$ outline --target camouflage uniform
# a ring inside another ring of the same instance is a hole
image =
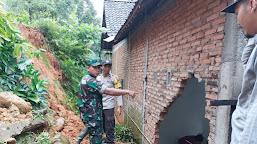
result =
[[[81,118],[84,123],[88,128],[88,132],[90,136],[90,143],[95,144],[100,144],[102,141],[103,128],[102,107],[103,109],[102,102],[102,94],[105,90],[108,87],[104,85],[99,84],[101,83],[95,80],[97,79],[88,73],[82,78],[79,88],[78,101],[80,114]]]

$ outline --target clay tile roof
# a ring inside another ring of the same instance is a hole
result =
[[[131,2],[114,0],[105,0],[104,3],[104,15],[103,22],[102,26],[107,28],[107,35],[110,36],[116,36],[116,35],[120,29],[124,24],[133,8],[134,8],[135,2]]]

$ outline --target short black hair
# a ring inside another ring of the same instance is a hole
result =
[[[202,134],[199,134],[195,136],[195,140],[201,142],[203,142],[203,138],[204,138]]]

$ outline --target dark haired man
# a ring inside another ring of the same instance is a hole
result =
[[[238,98],[238,101],[236,109],[233,114],[231,124],[232,122],[232,127],[231,144],[253,144],[257,143],[257,80],[256,82],[257,74],[257,48],[256,46],[251,50],[249,50],[250,54],[248,52],[244,54],[247,56],[246,59],[243,59],[245,63],[244,68],[245,68],[244,72],[243,77],[241,92]],[[236,0],[236,1],[221,11],[223,12],[234,13],[237,15],[237,22],[242,28],[246,36],[246,37],[250,38],[257,34],[257,0]]]
[[[104,132],[106,135],[105,143],[110,144],[114,144],[114,132],[115,124],[114,109],[115,105],[114,101],[114,97],[110,95],[104,94],[102,95],[103,109],[103,124]],[[111,60],[110,60],[107,59],[102,61],[102,74],[101,74],[97,77],[97,81],[99,81],[103,84],[110,88],[115,88],[119,89],[121,88],[121,84],[117,76],[111,73],[112,64]],[[117,114],[120,115],[121,113],[122,100],[122,96],[119,96],[115,97],[117,101]]]
[[[84,77],[82,79],[79,85],[78,100],[80,115],[80,116],[82,120],[85,125],[85,127],[79,137],[76,139],[76,143],[80,143],[81,142],[85,135],[89,134],[90,140],[90,144],[101,144],[102,142],[103,127],[102,108],[103,110],[102,101],[102,94],[106,94],[114,96],[118,96],[127,94],[133,98],[134,98],[137,93],[133,91],[127,90],[122,90],[113,88],[109,88],[105,85],[98,81],[96,79],[100,72],[100,67],[101,65],[99,61],[95,59],[91,59],[88,63],[87,70],[88,71]]]

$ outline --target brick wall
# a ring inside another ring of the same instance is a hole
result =
[[[124,86],[125,76],[126,70],[125,72],[126,60],[127,43],[127,41],[126,39],[113,46],[112,52],[113,50],[112,59],[112,73],[118,76],[119,79],[123,86]],[[120,116],[116,115],[116,117],[119,123],[124,123],[124,114],[123,112]],[[124,104],[126,104],[125,102]]]
[[[125,72],[126,56],[127,45],[127,41],[126,39],[113,46],[112,62],[113,66],[112,69],[112,73],[116,74],[119,78],[121,80],[123,80],[125,77]]]
[[[213,136],[215,129],[215,120],[216,108],[209,106],[209,100],[213,100],[217,99],[220,67],[222,50],[223,45],[222,41],[224,37],[224,26],[225,18],[224,14],[219,11],[227,5],[226,0],[182,0],[176,1],[172,0],[168,0],[157,8],[151,15],[146,17],[143,24],[134,29],[129,36],[128,41],[128,52],[125,82],[126,87],[140,93],[134,100],[126,97],[126,105],[139,113],[139,117],[133,117],[139,126],[143,118],[140,115],[142,111],[143,87],[143,82],[145,59],[146,40],[148,34],[149,46],[148,57],[147,78],[145,116],[145,136],[153,143],[158,143],[158,127],[164,116],[169,108],[175,100],[183,91],[186,81],[190,76],[194,76],[200,81],[205,81],[205,87],[207,104],[206,111],[206,116],[210,121],[210,125],[209,144],[213,141]],[[167,70],[171,70],[172,81],[171,86],[166,86],[167,74]],[[154,83],[153,78],[154,71],[158,72],[157,83]],[[115,52],[113,58],[113,63],[115,60]]]

